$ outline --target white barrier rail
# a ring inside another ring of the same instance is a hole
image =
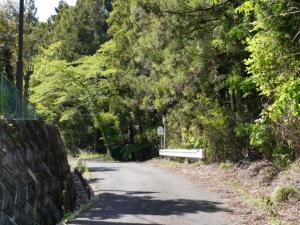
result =
[[[201,149],[167,149],[163,149],[159,151],[159,155],[162,156],[178,157],[189,158],[193,158],[204,159],[205,157],[205,150]]]

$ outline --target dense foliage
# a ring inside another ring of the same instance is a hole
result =
[[[31,100],[35,103],[40,114],[49,122],[56,124],[61,128],[68,148],[75,153],[79,149],[97,150],[110,153],[116,158],[124,160],[139,160],[155,156],[159,147],[159,139],[156,134],[156,127],[162,124],[161,117],[166,116],[167,142],[168,147],[203,148],[207,149],[210,160],[237,160],[267,158],[280,166],[299,156],[300,142],[300,96],[299,61],[300,33],[298,25],[300,21],[299,11],[300,3],[295,0],[167,0],[163,1],[147,0],[79,0],[73,8],[62,1],[57,9],[57,14],[51,17],[47,23],[32,23],[34,38],[28,38],[28,42],[33,39],[37,50],[34,59],[34,69],[31,84]],[[8,54],[12,59],[16,41],[13,36],[7,39],[0,35],[1,58],[5,53],[3,46],[10,49]],[[0,23],[12,28],[7,30],[6,35],[14,31],[13,19],[6,16],[3,9],[0,13]],[[0,60],[1,71],[7,70],[5,58]]]

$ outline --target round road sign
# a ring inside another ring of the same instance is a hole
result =
[[[157,133],[159,136],[163,136],[164,134],[164,128],[161,126],[160,125],[157,129]]]

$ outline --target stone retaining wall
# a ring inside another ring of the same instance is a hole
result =
[[[8,121],[0,120],[0,225],[53,225],[57,224],[65,212],[73,210],[75,194],[73,191],[73,180],[67,160],[67,156],[60,135],[59,130],[53,126],[47,126],[41,121]]]

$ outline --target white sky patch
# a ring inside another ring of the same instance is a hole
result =
[[[59,3],[59,0],[36,0],[36,6],[38,10],[37,13],[37,17],[38,17],[40,21],[47,21],[47,20],[50,16],[55,14],[55,7],[57,7]],[[70,5],[75,5],[77,0],[66,0],[66,2]]]
[[[59,0],[35,0],[35,2],[37,9],[37,17],[38,17],[40,21],[47,21],[47,20],[50,16],[55,14],[55,7],[57,7],[59,3]],[[77,0],[65,0],[69,5],[73,6],[75,5]],[[0,0],[0,4],[2,4],[7,0]],[[18,2],[17,0],[16,2]]]

